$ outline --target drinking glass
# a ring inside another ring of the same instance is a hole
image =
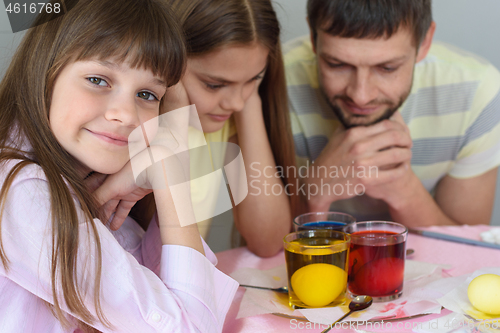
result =
[[[350,240],[350,236],[342,232],[325,229],[300,230],[289,234],[284,238],[285,257],[287,268],[289,295],[289,304],[292,308],[299,307],[304,308],[327,307],[340,305],[344,303],[346,299],[347,269]]]
[[[351,235],[351,239],[348,276],[348,291],[351,297],[362,295],[369,295],[377,302],[390,301],[398,298],[402,295],[403,285],[406,241],[408,230],[405,226],[398,223],[385,221],[368,221],[353,223],[345,227],[344,231]]]
[[[329,229],[333,230],[342,231],[345,226],[356,221],[354,217],[348,214],[339,212],[314,212],[312,213],[308,213],[297,216],[293,221],[294,231],[306,230],[313,229]]]

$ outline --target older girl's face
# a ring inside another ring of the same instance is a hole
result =
[[[53,91],[49,117],[50,125],[55,137],[64,149],[81,163],[85,172],[95,171],[106,174],[113,174],[120,170],[129,160],[128,142],[130,133],[141,124],[159,115],[159,101],[165,93],[166,89],[165,83],[148,70],[131,68],[126,62],[120,63],[108,61],[78,61],[68,64],[57,77]]]
[[[224,47],[202,56],[188,58],[186,73],[182,80],[188,96],[191,103],[195,103],[204,133],[219,131],[233,113],[243,110],[246,102],[262,78],[266,69],[269,50],[258,42],[248,45],[239,45]]]

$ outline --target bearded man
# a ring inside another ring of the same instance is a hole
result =
[[[436,25],[432,18],[430,0],[309,0],[307,6],[310,35],[285,44],[285,60],[292,126],[299,166],[308,167],[307,172],[300,172],[304,182],[303,190],[311,211],[335,210],[350,213],[360,220],[393,220],[411,227],[417,226],[490,223],[494,199],[497,171],[500,161],[500,73],[488,62],[451,46],[432,42]]]

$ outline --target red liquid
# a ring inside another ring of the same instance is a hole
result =
[[[362,242],[362,240],[357,240],[353,237],[351,243],[349,258],[348,287],[351,293],[357,295],[384,296],[394,295],[402,291],[403,285],[404,270],[405,250],[405,243],[403,242],[392,244],[390,240],[388,245],[368,245],[356,244],[356,242]],[[385,231],[363,231],[353,233],[352,235],[374,234],[382,236],[391,235],[396,235],[397,233]]]

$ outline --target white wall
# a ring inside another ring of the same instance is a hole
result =
[[[4,1],[0,5],[0,78],[2,78],[4,74],[5,70],[8,65],[13,54],[24,34],[24,32],[13,34],[10,25],[7,14],[5,10]]]
[[[499,17],[500,11],[500,0],[434,0],[433,6],[434,18],[437,24],[435,39],[454,44],[462,48],[480,55],[500,68],[500,21]],[[308,33],[306,18],[306,0],[275,0],[276,7],[283,29],[282,41],[286,41],[298,36]],[[22,33],[12,34],[4,7],[3,2],[0,6],[0,78],[2,76],[15,48],[22,37]],[[499,192],[493,218],[492,223],[500,225],[500,194]],[[500,186],[500,177],[497,185]]]
[[[437,24],[435,39],[444,41],[455,45],[484,57],[500,69],[500,22],[499,18],[500,10],[500,0],[434,0],[433,9],[434,18]],[[497,181],[497,190],[494,209],[491,224],[496,225],[500,225],[500,171]]]
[[[487,59],[498,68],[500,68],[500,22],[499,18],[500,12],[500,0],[435,0],[433,5],[434,17],[437,24],[435,39],[448,42],[467,50],[471,51]]]

